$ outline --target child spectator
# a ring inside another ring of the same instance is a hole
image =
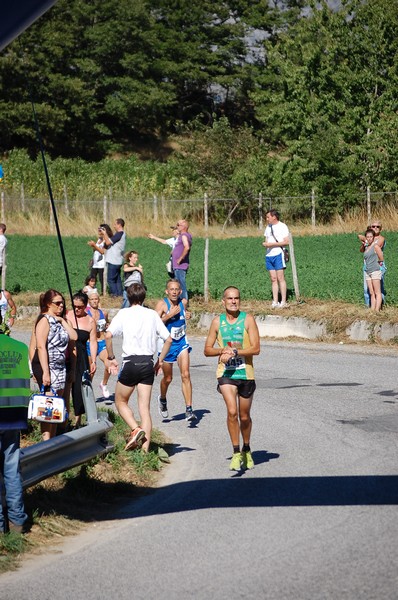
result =
[[[85,285],[83,289],[83,292],[90,296],[90,294],[97,293],[98,295],[98,291],[96,287],[96,277],[90,275],[86,277],[85,281]]]

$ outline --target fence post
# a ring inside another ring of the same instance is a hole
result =
[[[161,199],[161,203],[162,217],[163,221],[166,221],[166,206],[164,194],[162,194]]]
[[[367,210],[368,224],[371,223],[371,197],[370,186],[367,186]]]
[[[65,213],[69,218],[69,208],[68,201],[67,188],[66,184],[64,184],[63,189],[64,197]]]
[[[49,205],[50,209],[49,222],[50,232],[53,233],[54,231],[54,218],[52,206],[51,201],[50,201]]]
[[[23,213],[25,210],[25,201],[24,188],[24,184],[22,181],[21,186],[21,209]]]
[[[156,224],[158,221],[158,200],[156,195],[154,195],[153,198],[153,219]]]
[[[207,303],[209,299],[208,276],[208,271],[209,249],[208,226],[208,197],[206,192],[204,195],[204,215],[205,237],[204,264],[204,299]]]
[[[103,222],[105,223],[109,222],[107,220],[108,206],[107,201],[107,197],[108,196],[104,195],[103,200]]]
[[[258,198],[258,229],[261,230],[263,229],[263,199],[262,192],[260,192]]]
[[[297,303],[300,299],[299,284],[298,280],[296,263],[295,258],[293,239],[293,238],[290,232],[289,233],[289,242],[290,260],[292,267],[292,271],[294,287],[296,299]]]
[[[315,228],[316,224],[316,219],[315,200],[315,191],[316,190],[312,189],[311,194],[311,217],[312,227]]]

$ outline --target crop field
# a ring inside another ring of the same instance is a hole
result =
[[[341,300],[359,304],[363,303],[362,256],[359,252],[359,243],[355,234],[342,234],[329,236],[295,237],[294,245],[301,297],[329,300]],[[209,239],[209,290],[212,298],[220,298],[223,289],[230,284],[237,285],[246,299],[271,300],[270,282],[264,266],[264,249],[261,244],[263,238],[259,234],[259,238]],[[40,292],[53,287],[67,294],[67,286],[57,237],[10,235],[7,254],[7,274],[6,287],[14,294],[21,292]],[[128,237],[126,250],[138,250],[139,262],[143,265],[148,298],[157,298],[163,294],[167,275],[165,266],[169,256],[169,248],[150,239]],[[82,288],[89,269],[88,263],[92,255],[91,248],[86,244],[89,238],[77,237],[65,237],[63,241],[73,292]],[[398,232],[384,232],[387,242],[385,256],[387,267],[386,279],[387,301],[389,305],[398,305],[398,260],[397,256]],[[190,295],[203,296],[204,282],[204,239],[195,237],[191,254],[191,267],[187,278]],[[289,263],[286,273],[290,299],[294,299],[292,269]]]

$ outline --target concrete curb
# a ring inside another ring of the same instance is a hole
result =
[[[284,317],[277,315],[264,315],[255,318],[261,337],[284,338],[295,337],[313,340],[332,340],[334,336],[328,332],[328,325],[327,321],[311,321],[310,319],[298,317]],[[344,331],[350,341],[369,341],[378,340],[385,341],[398,340],[398,324],[388,323],[378,324],[360,320],[356,320]],[[198,319],[197,328],[204,331],[208,331],[211,322],[215,315],[210,313],[202,313]]]
[[[261,337],[282,338],[295,337],[312,340],[332,340],[334,336],[328,332],[328,321],[314,321],[301,317],[285,317],[278,315],[264,315],[255,317]],[[392,323],[372,323],[365,320],[356,320],[344,330],[348,340],[362,342],[378,340],[385,341],[398,340],[398,324]],[[198,313],[192,312],[192,321],[197,329],[206,334],[215,315],[211,313]],[[37,315],[37,307],[18,307],[18,321]],[[119,309],[108,309],[109,318],[113,318]]]

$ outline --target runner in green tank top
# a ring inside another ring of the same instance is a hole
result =
[[[226,312],[213,319],[205,345],[204,354],[208,356],[217,356],[219,361],[217,370],[218,390],[222,395],[227,409],[227,425],[233,448],[233,454],[229,470],[239,471],[243,468],[252,469],[254,465],[250,447],[250,437],[252,426],[252,421],[250,413],[253,396],[256,386],[254,378],[253,356],[260,353],[260,342],[258,328],[253,316],[240,310],[240,293],[237,287],[229,287],[224,290],[222,302]],[[243,442],[242,451],[240,449],[240,434]],[[214,347],[217,341],[219,347]]]

